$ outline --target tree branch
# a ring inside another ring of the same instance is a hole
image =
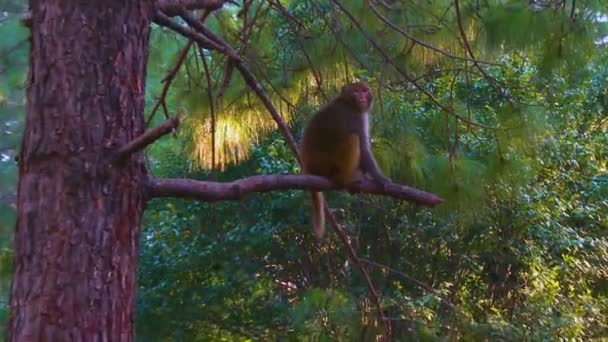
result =
[[[391,335],[391,328],[390,323],[386,321],[382,308],[379,294],[375,287],[367,270],[362,263],[353,246],[348,235],[341,225],[337,221],[336,217],[331,212],[326,201],[324,201],[324,209],[331,224],[339,238],[345,246],[350,259],[351,259],[366,283],[369,293],[370,299],[374,305],[379,319],[379,324],[383,324],[386,339]]]
[[[448,299],[443,295],[429,285],[403,272],[393,268],[386,265],[381,264],[368,259],[362,258],[358,258],[361,262],[365,263],[401,276],[408,281],[412,282],[419,287],[431,293],[442,300],[442,302],[452,309],[456,309],[455,305]]]
[[[232,1],[220,0],[159,0],[158,5],[159,9],[169,16],[174,16],[178,14],[181,10],[197,10],[204,9],[209,11],[213,11],[221,8],[226,2],[230,2]]]
[[[143,149],[174,129],[179,125],[180,121],[178,115],[170,118],[158,126],[154,128],[147,130],[141,135],[117,150],[114,157],[116,161],[121,161],[127,158],[131,155]]]
[[[293,189],[322,191],[343,189],[323,177],[311,175],[258,175],[236,180],[232,182],[221,182],[201,181],[184,178],[150,178],[147,184],[147,188],[151,197],[182,197],[195,198],[206,201],[229,200],[239,200],[248,194],[256,192],[267,192],[275,190],[286,190]],[[443,202],[443,199],[432,193],[394,183],[383,184],[368,180],[364,180],[348,186],[347,191],[383,195],[405,200],[421,205],[432,207]]]
[[[216,50],[236,60],[240,60],[240,56],[233,50],[229,51],[226,50],[227,47],[221,46],[214,41],[207,37],[175,22],[162,12],[158,11],[154,18],[154,22],[159,25],[167,27],[173,30],[182,35],[191,39],[199,44],[203,47],[207,49]]]
[[[457,17],[457,22],[460,34],[462,38],[465,49],[471,57],[474,65],[482,74],[486,79],[491,86],[499,92],[501,96],[505,98],[511,103],[513,103],[511,97],[507,95],[499,84],[497,84],[497,81],[485,72],[485,70],[481,67],[476,59],[472,48],[468,41],[462,22],[462,19],[458,0],[454,0],[454,5]]]

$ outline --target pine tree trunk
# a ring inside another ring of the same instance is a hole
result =
[[[90,1],[32,0],[30,4],[32,13],[30,70],[27,94],[27,118],[19,161],[18,216],[15,239],[14,275],[10,301],[11,315],[8,330],[8,341],[131,341],[133,337],[133,314],[135,298],[139,227],[144,203],[143,184],[145,171],[141,154],[135,155],[125,163],[117,164],[111,161],[112,152],[143,132],[144,86],[150,22],[154,4],[149,0],[116,0]]]

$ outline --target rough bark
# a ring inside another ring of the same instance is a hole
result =
[[[133,317],[139,228],[144,202],[143,185],[145,173],[141,152],[120,163],[111,163],[112,152],[132,140],[143,132],[144,86],[150,22],[153,11],[153,2],[149,0],[128,1],[118,0],[90,1],[32,0],[30,4],[32,16],[30,70],[27,98],[27,118],[19,161],[18,216],[15,238],[15,269],[10,298],[11,316],[8,328],[8,341],[129,341],[133,339]]]

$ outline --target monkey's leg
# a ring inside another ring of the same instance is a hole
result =
[[[359,138],[357,134],[349,134],[338,147],[334,162],[337,168],[337,174],[333,177],[333,181],[344,187],[350,183],[356,178],[360,160],[360,155]]]

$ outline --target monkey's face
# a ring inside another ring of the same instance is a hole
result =
[[[357,82],[351,84],[344,87],[342,91],[342,96],[344,96],[355,102],[358,107],[362,113],[368,111],[372,104],[373,100],[373,96],[371,90],[368,85],[364,82]]]

